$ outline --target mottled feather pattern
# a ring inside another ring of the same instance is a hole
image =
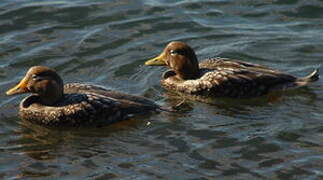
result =
[[[276,72],[278,71],[262,65],[246,62],[233,59],[219,57],[215,57],[213,58],[209,58],[199,63],[199,67],[202,68],[214,69],[219,67],[238,68],[255,68],[264,70],[270,72]]]
[[[97,91],[109,91],[109,90],[103,87],[96,85],[87,84],[79,83],[69,83],[64,85],[64,93],[73,93],[80,92]]]
[[[274,71],[271,69],[260,65],[236,61],[229,61],[229,59],[219,58],[212,58],[204,61],[199,64],[200,68],[200,78],[192,80],[180,80],[173,76],[162,80],[161,83],[165,88],[185,93],[200,95],[211,96],[242,97],[249,97],[262,95],[267,93],[272,89],[277,88],[281,89],[288,86],[292,86],[292,82],[295,81],[295,77],[278,71]]]
[[[23,107],[23,103],[29,99],[27,98],[35,98],[34,95],[29,96],[23,100],[20,106],[20,115],[26,119],[35,123],[51,126],[74,126],[89,126],[94,125],[99,126],[109,124],[127,117],[123,114],[119,108],[120,103],[110,98],[96,94],[87,93],[89,94],[65,94],[63,99],[54,106],[45,106],[41,105],[37,103],[33,103],[27,107]],[[43,106],[41,109],[39,106]]]
[[[64,86],[64,92],[67,93],[93,93],[113,98],[127,105],[127,109],[129,113],[136,113],[146,111],[154,111],[160,109],[161,107],[157,104],[150,100],[146,98],[145,97],[132,95],[121,92],[116,91],[107,89],[103,87],[96,85],[87,84],[75,83],[69,83]]]

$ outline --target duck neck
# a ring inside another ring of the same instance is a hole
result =
[[[63,93],[61,94],[53,94],[49,96],[48,95],[44,96],[42,95],[38,96],[40,97],[41,104],[51,106],[55,104],[63,97]]]
[[[39,93],[38,94],[40,98],[41,104],[48,105],[48,106],[55,105],[58,101],[62,99],[64,95],[64,89],[63,82],[61,81],[59,82],[53,82],[48,85],[48,87]]]
[[[177,69],[175,69],[175,71],[178,77],[184,80],[196,79],[200,77],[200,73],[199,64],[196,56],[194,52],[193,54],[190,55],[189,58],[184,61],[181,61],[185,63],[179,65]]]
[[[200,70],[198,66],[196,67],[198,68],[188,68],[181,71],[177,71],[176,73],[178,78],[185,80],[190,80],[199,78],[200,74]]]

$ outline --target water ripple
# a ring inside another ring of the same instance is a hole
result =
[[[0,101],[0,149],[2,166],[0,170],[0,179],[23,179],[37,177],[54,179],[189,179],[320,179],[323,175],[321,166],[322,156],[322,141],[323,89],[321,80],[309,87],[275,95],[274,97],[262,97],[251,100],[209,99],[195,99],[191,97],[185,97],[163,90],[159,83],[160,77],[165,68],[145,67],[144,62],[160,53],[168,41],[179,40],[189,43],[195,50],[200,60],[217,56],[233,58],[270,66],[302,77],[315,68],[321,68],[323,43],[322,2],[318,0],[307,1],[291,0],[260,1],[206,0],[181,0],[176,2],[169,0],[139,0],[87,1],[83,0],[71,1],[26,0],[22,2],[3,0],[0,4]],[[65,82],[83,82],[99,84],[112,89],[148,97],[163,105],[170,106],[177,104],[185,99],[183,109],[178,113],[163,113],[140,117],[104,128],[96,129],[61,130],[44,128],[24,121],[17,117],[18,104],[23,96],[7,97],[4,92],[19,81],[29,67],[35,65],[45,65],[55,68],[62,76]]]

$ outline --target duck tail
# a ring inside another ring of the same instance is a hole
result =
[[[304,86],[308,84],[316,81],[319,80],[320,72],[318,68],[316,69],[310,74],[304,77],[300,78],[299,77],[296,81],[296,84],[299,86]]]

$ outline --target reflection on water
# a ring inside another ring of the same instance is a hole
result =
[[[0,179],[24,179],[28,177],[46,177],[50,179],[201,179],[323,179],[322,159],[322,137],[323,95],[322,80],[310,87],[248,100],[222,99],[198,99],[164,91],[159,84],[160,77],[165,68],[154,68],[141,66],[145,61],[159,53],[168,42],[174,40],[184,41],[194,47],[200,60],[208,57],[219,56],[239,59],[270,66],[302,77],[322,63],[323,51],[323,23],[322,4],[320,0],[306,1],[291,0],[255,1],[204,0],[200,1],[183,0],[174,2],[168,0],[144,1],[139,0],[99,1],[42,1],[27,0],[23,2],[4,0],[0,3],[0,91],[4,92],[21,78],[27,69],[33,65],[44,65],[56,68],[66,82],[91,82],[124,92],[146,96],[164,105],[173,106],[181,103],[179,113],[162,113],[139,117],[103,128],[89,129],[49,129],[20,120],[17,116],[17,106],[23,96],[7,97],[4,93],[0,93],[0,150],[1,156]]]

